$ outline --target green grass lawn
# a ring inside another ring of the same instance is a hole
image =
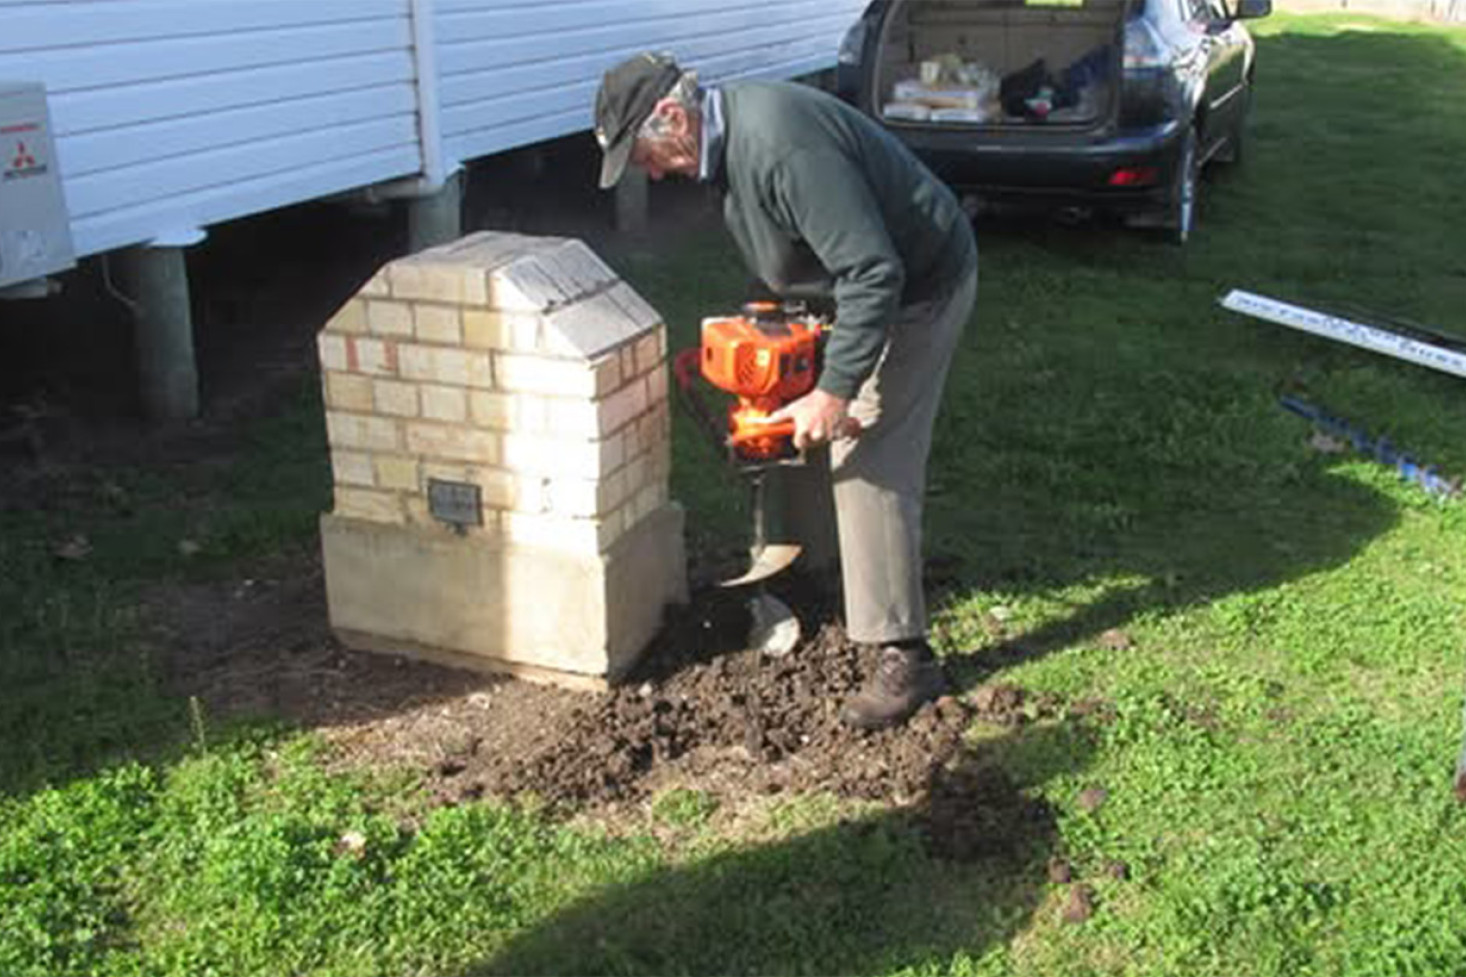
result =
[[[1116,228],[1021,224],[982,229],[979,310],[953,370],[933,460],[928,549],[956,559],[958,577],[936,596],[936,641],[963,686],[1002,680],[1067,700],[1106,699],[1111,721],[973,730],[974,751],[1057,812],[1041,850],[969,865],[930,857],[900,812],[821,797],[783,799],[733,824],[696,793],[659,798],[635,837],[484,803],[430,811],[401,773],[328,774],[311,733],[265,726],[218,728],[168,693],[134,609],[139,589],[158,579],[225,573],[241,559],[309,550],[330,489],[315,395],[285,406],[236,462],[205,470],[103,471],[58,485],[45,506],[0,516],[0,974],[838,973],[1016,975],[1459,975],[1466,972],[1466,811],[1450,797],[1466,664],[1466,501],[1439,502],[1371,459],[1308,448],[1309,425],[1276,404],[1292,388],[1452,474],[1466,474],[1466,381],[1225,312],[1216,300],[1233,286],[1296,302],[1357,306],[1466,333],[1466,233],[1459,219],[1459,161],[1466,157],[1466,32],[1333,15],[1261,22],[1259,83],[1246,164],[1209,180],[1198,234],[1184,251]],[[621,270],[689,343],[699,317],[741,298],[742,273],[725,238],[711,233],[670,254],[625,256]],[[742,531],[738,493],[679,425],[674,493],[689,506],[693,546],[725,546]],[[1095,915],[1080,925],[1061,918],[1069,887],[1045,880],[1046,857],[1063,856],[1095,894]],[[56,560],[55,543],[79,532],[91,543],[86,560]],[[225,508],[192,505],[229,487]],[[1108,795],[1096,809],[1079,796],[1097,785]],[[185,561],[178,539],[203,547]]]

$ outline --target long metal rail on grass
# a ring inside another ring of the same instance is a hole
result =
[[[1220,302],[1224,308],[1424,366],[1466,378],[1466,352],[1414,339],[1406,336],[1323,312],[1316,311],[1238,289],[1232,289]]]

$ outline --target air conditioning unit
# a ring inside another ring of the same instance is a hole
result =
[[[0,288],[74,267],[75,259],[68,215],[57,165],[44,87],[36,83],[0,82]]]

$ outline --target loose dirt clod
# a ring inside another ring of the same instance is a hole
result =
[[[1073,885],[1069,897],[1061,915],[1065,922],[1077,924],[1082,923],[1091,918],[1094,912],[1094,893],[1091,887],[1085,884]]]
[[[1078,801],[1079,806],[1084,812],[1092,813],[1102,806],[1108,798],[1108,792],[1104,787],[1095,786],[1086,789],[1079,794]]]
[[[1053,717],[1059,712],[1060,702],[1050,694],[1033,695],[1020,687],[1004,682],[977,688],[970,694],[969,699],[976,719],[1000,726],[1015,727],[1034,720]]]

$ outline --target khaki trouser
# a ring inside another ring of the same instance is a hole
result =
[[[863,422],[859,438],[834,442],[829,449],[828,470],[817,463],[803,471],[788,470],[784,479],[786,532],[806,545],[805,563],[817,568],[830,557],[829,508],[832,488],[848,638],[861,643],[886,643],[925,636],[928,622],[922,580],[922,520],[927,466],[933,427],[950,361],[976,299],[976,270],[946,297],[904,308],[890,328],[886,346],[876,369],[851,402],[850,414]]]

